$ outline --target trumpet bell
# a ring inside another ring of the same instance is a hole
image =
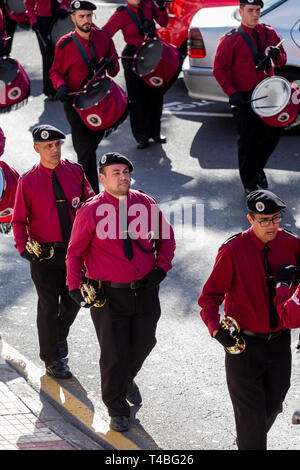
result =
[[[229,330],[230,336],[231,336],[236,340],[236,344],[232,346],[228,347],[224,347],[224,348],[227,353],[236,355],[237,354],[241,354],[245,349],[246,345],[245,341],[243,337],[239,336],[240,330],[240,328],[236,320],[235,320],[231,317],[226,316],[220,323],[221,328],[225,330]]]

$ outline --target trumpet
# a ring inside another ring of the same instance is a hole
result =
[[[226,316],[220,323],[221,328],[225,330],[229,330],[231,336],[236,340],[236,344],[230,347],[224,347],[225,351],[229,353],[230,354],[239,354],[243,352],[246,346],[245,340],[240,336],[239,337],[240,329],[239,324],[232,317]]]
[[[82,302],[82,307],[86,304],[91,304],[93,303],[92,307],[102,307],[106,302],[106,298],[103,299],[97,298],[97,293],[93,285],[91,284],[82,284],[81,289],[81,294],[84,299],[84,302]]]
[[[43,254],[42,259],[49,259],[53,257],[54,253],[54,248],[55,247],[51,246],[44,248],[44,247],[40,245],[40,243],[34,240],[28,240],[26,244],[26,248],[27,250],[30,254],[34,254],[37,258],[40,258]],[[44,256],[47,254],[49,256]]]

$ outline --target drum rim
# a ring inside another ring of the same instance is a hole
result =
[[[255,94],[261,86],[265,83],[270,82],[270,80],[280,81],[285,83],[288,84],[288,95],[286,101],[281,107],[277,106],[277,111],[270,115],[270,114],[266,115],[263,111],[260,111],[257,107],[256,109],[256,105],[258,105],[256,101],[252,102],[251,101],[251,106],[254,112],[260,116],[262,118],[271,118],[282,112],[286,107],[290,101],[291,95],[292,90],[291,89],[290,82],[282,76],[278,76],[274,75],[276,76],[267,77],[258,84],[255,88],[252,93],[251,100],[255,100]]]
[[[77,107],[77,102],[80,97],[83,94],[81,93],[76,93],[72,107],[79,109],[81,111],[91,108],[92,106],[96,106],[106,97],[108,93],[111,93],[111,85],[113,81],[111,78],[106,76],[107,77],[99,77],[100,79],[95,82],[90,84],[89,86],[91,87],[95,84],[99,83],[103,80],[105,80],[109,81],[109,88],[107,92],[103,97],[103,98],[87,108],[80,108],[78,105]]]
[[[3,184],[2,191],[1,193],[0,191],[0,201],[2,200],[4,193],[6,189],[6,180],[4,172],[1,166],[0,169],[0,176],[1,174],[0,178],[2,177]]]
[[[156,66],[151,70],[148,72],[144,74],[138,73],[136,66],[137,61],[136,57],[138,57],[140,52],[144,46],[150,43],[154,42],[158,42],[163,45],[164,41],[162,41],[158,38],[152,38],[154,39],[144,41],[139,47],[133,57],[134,60],[133,63],[132,67],[136,74],[140,77],[146,77],[154,71]]]

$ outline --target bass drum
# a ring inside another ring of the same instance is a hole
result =
[[[30,93],[30,80],[26,72],[19,62],[11,58],[2,58],[0,61],[0,113],[4,113],[17,108],[27,103],[27,99]]]
[[[75,95],[73,106],[86,126],[93,131],[106,130],[105,136],[109,135],[114,130],[126,119],[128,112],[128,103],[127,96],[124,90],[109,77],[103,77],[88,86],[84,92],[80,92]]]
[[[181,56],[177,48],[174,46],[158,39],[154,39],[145,42],[138,48],[133,58],[133,64],[132,69],[134,73],[143,79],[146,83],[152,87],[158,88],[166,86],[179,72],[181,67]]]
[[[7,14],[10,18],[17,22],[22,22],[30,24],[29,19],[26,13],[26,9],[25,5],[24,0],[4,0],[4,3]]]
[[[277,76],[273,76],[265,79],[257,85],[252,94],[251,101],[251,105],[254,112],[264,121],[272,127],[283,127],[293,122],[300,111],[300,92],[287,80],[283,77]]]
[[[67,16],[63,18],[59,18],[55,19],[50,27],[50,31],[48,37],[51,44],[55,47],[59,39],[66,34],[74,30],[74,24],[69,14]]]

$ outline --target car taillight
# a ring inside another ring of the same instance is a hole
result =
[[[189,30],[188,37],[188,56],[191,58],[203,58],[206,56],[206,52],[202,35],[199,29],[197,28],[192,28]]]

